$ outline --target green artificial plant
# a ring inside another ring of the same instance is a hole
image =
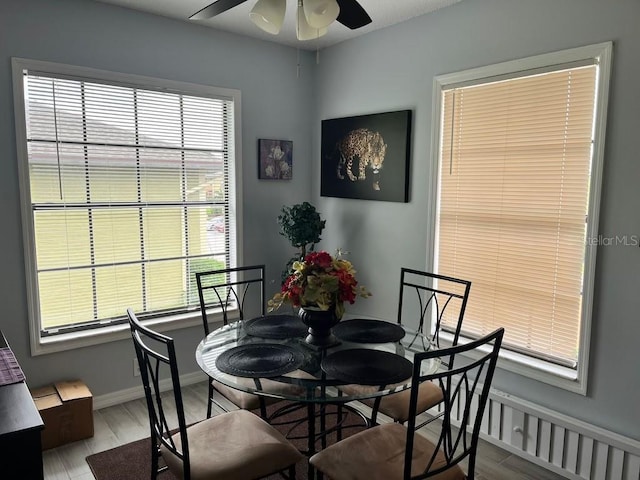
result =
[[[287,264],[285,269],[282,273],[282,281],[284,281],[290,273],[293,262],[303,259],[308,251],[313,251],[315,244],[321,240],[320,236],[325,226],[326,221],[322,219],[320,215],[312,204],[306,202],[290,206],[283,206],[278,217],[279,233],[288,239],[292,246],[299,249],[299,252],[290,259]]]

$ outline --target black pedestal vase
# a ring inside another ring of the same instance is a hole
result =
[[[299,311],[299,317],[304,324],[308,327],[308,334],[305,340],[309,344],[322,347],[330,346],[337,343],[337,339],[332,332],[332,328],[341,320],[336,314],[335,309],[323,310],[311,307],[301,307]]]

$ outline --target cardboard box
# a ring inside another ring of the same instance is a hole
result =
[[[45,427],[41,434],[42,448],[44,450],[75,441],[92,437],[94,432],[92,406],[92,395],[88,388],[82,381],[77,380],[57,383],[30,391],[44,423]]]

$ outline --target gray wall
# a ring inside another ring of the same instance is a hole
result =
[[[296,76],[297,49],[220,32],[179,21],[85,0],[0,0],[0,208],[0,251],[2,255],[0,282],[0,304],[3,308],[0,326],[14,350],[32,387],[70,378],[82,378],[96,396],[139,385],[139,379],[132,376],[134,354],[130,339],[61,353],[31,357],[29,349],[25,282],[20,214],[10,57],[22,57],[215,86],[239,89],[242,95],[242,139],[244,230],[244,259],[246,264],[267,263],[267,276],[274,279],[274,291],[279,284],[280,272],[293,250],[285,239],[278,234],[276,218],[282,205],[308,200],[311,181],[310,115],[314,106],[312,92],[316,55],[303,53],[301,76]],[[257,138],[290,139],[294,144],[293,180],[289,181],[258,181],[257,176]],[[172,332],[181,351],[181,373],[198,370],[193,355],[202,331],[201,327]]]
[[[448,8],[341,44],[323,52],[317,78],[319,104],[317,121],[313,127],[315,171],[318,175],[320,123],[322,119],[411,108],[414,113],[410,197],[408,204],[319,197],[319,182],[313,182],[314,200],[318,209],[328,220],[322,246],[330,250],[340,246],[349,251],[363,283],[373,291],[373,298],[357,302],[347,312],[394,318],[400,267],[425,268],[427,237],[426,211],[429,205],[432,94],[433,76],[553,51],[613,40],[614,50],[606,144],[600,230],[602,236],[639,235],[640,177],[637,138],[640,127],[640,103],[637,84],[640,77],[640,4],[635,0],[465,0]],[[633,438],[640,439],[640,363],[637,352],[640,335],[640,296],[638,290],[640,271],[640,247],[609,246],[598,249],[588,395],[584,397],[501,370],[493,384],[498,389]]]
[[[277,234],[275,219],[281,206],[311,199],[327,221],[321,246],[329,250],[339,247],[350,251],[361,281],[375,296],[351,306],[348,313],[393,317],[397,300],[396,287],[401,266],[426,267],[428,190],[431,140],[432,82],[436,75],[552,51],[611,40],[615,41],[604,175],[600,231],[605,236],[640,234],[640,190],[637,186],[640,170],[635,139],[640,128],[640,107],[636,88],[640,72],[640,4],[634,0],[468,0],[418,19],[325,49],[317,68],[312,54],[302,54],[305,67],[300,78],[295,75],[296,50],[85,0],[1,0],[0,11],[0,221],[3,226],[0,243],[3,259],[0,280],[0,303],[5,307],[0,323],[33,386],[65,378],[82,377],[97,396],[139,384],[130,374],[132,350],[127,341],[33,358],[29,355],[24,269],[18,193],[10,57],[17,56],[238,89],[242,91],[245,262],[267,261],[269,276],[277,279],[281,266],[291,254],[287,242]],[[502,390],[633,438],[639,438],[640,363],[636,354],[640,328],[640,296],[637,291],[640,268],[640,247],[600,247],[598,254],[589,390],[586,398],[500,370],[494,384]],[[321,119],[410,108],[414,111],[410,197],[408,204],[326,198],[319,196],[320,123]],[[294,140],[294,179],[290,182],[257,181],[256,138],[278,138]],[[181,361],[183,373],[196,370],[192,350],[199,339],[200,329],[177,331],[174,336],[184,348]]]

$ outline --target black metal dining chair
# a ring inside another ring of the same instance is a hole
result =
[[[155,480],[159,473],[167,469],[181,480],[258,479],[279,472],[284,478],[295,479],[295,466],[304,456],[272,426],[258,416],[243,410],[224,413],[191,425],[186,424],[174,343],[173,339],[143,326],[131,309],[127,309],[128,320],[141,375],[148,410],[151,436],[151,479]],[[171,392],[163,392],[161,385],[168,374],[171,382]]]
[[[210,325],[209,314],[213,312],[218,315],[222,315],[223,324],[228,325],[231,321],[248,319],[266,315],[265,290],[265,265],[253,265],[213,270],[196,273],[196,278],[201,314],[205,336],[210,333]],[[251,410],[259,410],[261,417],[267,419],[267,406],[282,401],[277,398],[256,395],[238,390],[227,386],[211,378],[208,389],[207,418],[211,417],[214,404],[222,411],[229,411],[229,407],[217,399],[216,392],[240,409]],[[285,390],[298,387],[261,378],[262,385],[272,383],[275,391]],[[247,386],[254,385],[255,379],[246,378]]]
[[[401,273],[397,320],[398,324],[405,325],[422,334],[412,339],[405,339],[408,345],[422,349],[439,349],[441,334],[444,330],[450,334],[451,345],[457,345],[472,282],[456,278],[408,268],[402,268]],[[375,426],[379,412],[399,423],[405,423],[409,418],[409,401],[411,393],[409,389],[389,395],[361,401],[371,408],[370,424]],[[443,400],[443,392],[435,383],[425,382],[419,387],[417,405],[418,413],[424,413]],[[341,388],[348,393],[364,393],[372,387],[349,385]],[[423,342],[425,338],[431,338],[432,345],[413,345],[418,341]],[[426,331],[430,324],[429,319],[433,319],[434,324],[432,332]]]
[[[409,404],[409,418],[406,426],[398,423],[388,423],[367,429],[330,446],[310,458],[310,464],[333,480],[404,480],[429,478],[440,480],[474,480],[480,429],[504,332],[502,327],[478,340],[462,345],[415,354]],[[420,386],[426,382],[437,384],[444,394],[439,407],[442,412],[440,427],[435,429],[435,440],[431,441],[416,428],[416,418],[419,413],[418,402]],[[422,364],[435,358],[442,359],[444,368],[435,373],[421,374]],[[460,463],[467,458],[467,474],[462,470]]]

